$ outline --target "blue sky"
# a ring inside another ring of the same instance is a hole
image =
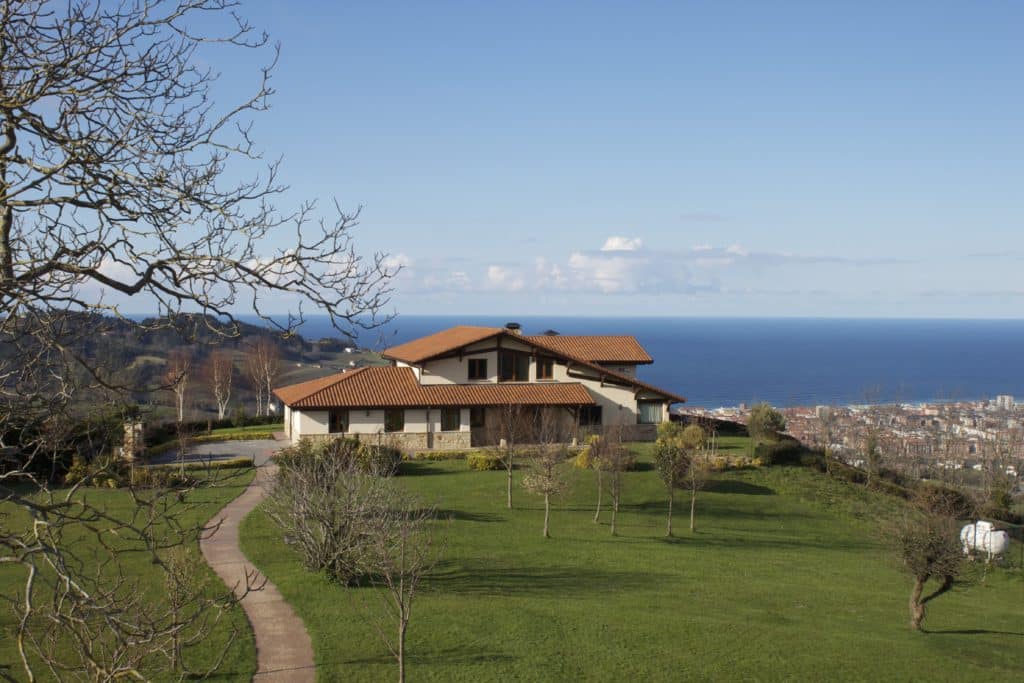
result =
[[[244,2],[240,12],[282,45],[272,110],[257,119],[254,134],[269,156],[283,155],[283,178],[292,188],[282,204],[311,198],[364,207],[357,239],[361,249],[386,251],[404,267],[393,303],[399,313],[642,315],[1020,317],[1024,307],[1024,52],[1022,3],[734,2],[436,2]],[[224,55],[225,97],[251,86],[262,54]]]

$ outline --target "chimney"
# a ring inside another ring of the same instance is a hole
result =
[[[509,333],[517,336],[521,335],[521,325],[516,322],[508,322],[505,326],[505,330]]]

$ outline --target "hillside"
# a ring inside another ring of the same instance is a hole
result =
[[[552,539],[541,539],[542,503],[516,486],[516,510],[504,509],[502,472],[471,472],[463,461],[408,463],[400,482],[451,517],[446,555],[417,601],[409,635],[410,676],[417,680],[764,680],[1013,680],[1024,676],[1023,624],[1020,612],[1024,581],[1019,567],[992,571],[985,582],[965,583],[929,606],[928,633],[911,633],[906,622],[910,586],[881,538],[874,520],[889,516],[901,502],[804,468],[778,467],[721,473],[698,501],[697,533],[688,533],[683,514],[677,516],[677,538],[664,538],[665,491],[649,465],[649,445],[638,445],[642,468],[627,475],[618,538],[610,537],[607,521],[594,525],[592,473],[575,471],[575,490],[552,511]],[[395,667],[352,593],[307,572],[259,510],[243,522],[243,549],[281,590],[303,618],[314,639],[320,680],[377,681],[394,677]],[[745,447],[739,439],[730,444],[739,452]],[[1021,548],[1015,546],[1010,556],[1017,562]]]
[[[174,399],[169,392],[154,389],[164,383],[168,359],[172,353],[187,353],[194,367],[187,403],[188,420],[201,420],[216,416],[215,404],[203,376],[204,365],[214,350],[223,349],[231,353],[235,368],[232,390],[231,412],[241,408],[251,415],[255,410],[255,395],[247,371],[247,355],[255,343],[264,339],[272,344],[280,361],[277,385],[297,382],[380,361],[379,355],[371,351],[358,349],[350,342],[339,338],[307,339],[298,334],[283,338],[265,327],[239,322],[236,335],[228,336],[216,333],[217,326],[211,317],[183,316],[174,327],[165,319],[143,319],[140,326],[128,320],[87,314],[73,314],[68,317],[66,336],[74,341],[70,346],[91,363],[103,369],[110,383],[135,388],[129,399],[141,406],[152,421],[170,418]]]

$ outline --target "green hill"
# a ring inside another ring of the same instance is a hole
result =
[[[542,502],[516,488],[516,510],[504,509],[504,472],[471,472],[463,461],[406,463],[402,483],[451,516],[448,551],[415,604],[408,644],[410,678],[437,681],[581,680],[596,681],[720,679],[763,680],[1010,680],[1024,677],[1024,580],[1019,567],[990,571],[986,581],[965,583],[930,605],[925,634],[909,630],[907,606],[910,586],[877,531],[876,520],[885,518],[904,503],[804,468],[778,467],[722,473],[698,501],[697,533],[690,535],[681,514],[677,520],[678,538],[664,539],[665,492],[650,467],[627,474],[618,537],[610,537],[607,523],[592,524],[593,479],[589,472],[578,472],[574,493],[560,501],[552,515],[552,539],[541,539]],[[314,639],[320,680],[377,681],[395,677],[397,669],[350,591],[307,573],[258,509],[243,522],[242,541],[246,554],[276,583],[305,621]],[[649,446],[638,446],[642,464],[649,461]]]

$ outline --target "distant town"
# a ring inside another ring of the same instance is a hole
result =
[[[1018,404],[1012,395],[1000,395],[988,400],[952,402],[799,407],[782,408],[787,424],[787,433],[808,445],[830,451],[836,457],[854,466],[865,467],[871,451],[877,459],[879,466],[901,471],[919,478],[950,478],[951,473],[994,472],[1019,481],[1024,471],[1024,404]],[[751,406],[742,404],[736,407],[711,409],[685,407],[677,411],[682,415],[701,416],[746,422]]]

